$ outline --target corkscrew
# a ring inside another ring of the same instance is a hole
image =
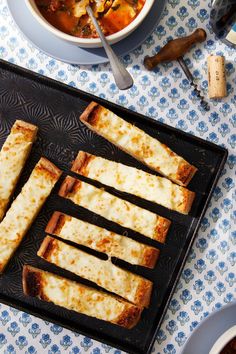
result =
[[[169,62],[173,60],[177,60],[194,90],[197,96],[200,100],[200,104],[205,110],[209,110],[209,105],[207,101],[205,101],[204,97],[196,84],[193,76],[185,62],[183,56],[194,44],[203,42],[206,38],[206,33],[204,29],[198,28],[200,29],[195,30],[191,35],[177,39],[171,40],[159,51],[159,53],[151,57],[147,56],[144,59],[144,66],[149,70],[153,70],[159,63]]]

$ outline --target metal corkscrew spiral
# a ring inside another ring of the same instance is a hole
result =
[[[181,57],[176,60],[179,62],[179,63],[186,76],[189,81],[191,86],[193,87],[194,91],[199,99],[200,99],[200,104],[204,110],[208,111],[210,108],[210,107],[207,101],[205,101],[204,97],[201,93],[201,92],[198,88],[197,84],[194,82],[194,78],[192,74],[186,64],[183,58]]]
[[[206,38],[206,33],[204,29],[199,28],[190,35],[188,36],[169,41],[160,51],[159,53],[151,57],[148,56],[144,58],[144,64],[147,69],[150,70],[154,69],[159,63],[169,62],[173,60],[177,60],[181,67],[194,90],[197,96],[200,100],[200,104],[204,110],[209,110],[210,107],[207,101],[205,101],[204,97],[201,92],[198,88],[197,84],[194,82],[194,78],[186,64],[182,56],[188,51],[193,44],[204,42]]]

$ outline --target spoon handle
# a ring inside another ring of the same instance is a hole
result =
[[[112,49],[102,31],[96,19],[90,6],[86,7],[87,12],[91,19],[94,25],[103,45],[105,51],[110,62],[111,67],[114,77],[115,81],[117,85],[120,90],[124,90],[130,88],[133,84],[133,80],[131,76],[124,66],[120,61],[117,56]]]

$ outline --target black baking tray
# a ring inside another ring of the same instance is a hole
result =
[[[14,195],[16,196],[29,176],[34,166],[41,156],[48,158],[64,171],[63,175],[7,267],[5,272],[0,278],[0,301],[44,319],[56,323],[73,331],[78,332],[130,353],[141,354],[150,354],[159,328],[202,219],[227,157],[227,150],[221,147],[131,111],[99,98],[6,62],[0,60],[0,147],[3,144],[15,120],[20,119],[36,124],[39,128],[39,133]],[[186,216],[126,194],[107,188],[108,191],[168,218],[172,221],[166,244],[162,245],[130,230],[125,229],[65,200],[57,195],[58,188],[66,174],[70,174],[70,164],[80,149],[151,172],[149,169],[99,136],[92,132],[79,121],[79,116],[92,100],[98,102],[163,142],[199,169],[188,188],[196,192],[196,197],[190,214]],[[21,283],[22,267],[26,263],[88,284],[87,281],[54,266],[37,257],[36,253],[45,234],[44,229],[54,210],[58,210],[81,218],[118,233],[125,234],[132,238],[157,247],[161,250],[161,255],[154,270],[132,265],[113,258],[115,264],[150,279],[154,284],[150,307],[144,310],[140,322],[131,331],[112,324],[70,311],[34,298],[24,296]]]

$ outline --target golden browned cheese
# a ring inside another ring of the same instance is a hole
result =
[[[80,151],[72,166],[72,171],[76,172],[81,175],[85,176],[121,191],[132,194],[147,200],[161,205],[167,208],[186,214],[190,211],[191,206],[195,196],[195,193],[190,191],[183,187],[175,184],[166,178],[157,176],[129,166],[119,163],[81,151]]]
[[[158,249],[146,245],[131,239],[123,235],[120,235],[89,223],[59,212],[54,212],[46,228],[46,232],[58,236],[63,239],[71,241],[75,243],[83,245],[98,251],[106,253],[109,257],[117,257],[127,262],[151,268],[154,267],[159,256],[160,251]]]
[[[61,174],[61,172],[58,168],[45,158],[41,158],[33,170],[29,178],[7,212],[5,217],[0,224],[0,272],[2,272],[34,220],[42,206],[51,192],[51,191]]]
[[[65,197],[71,200],[76,204],[88,209],[124,227],[129,228],[144,235],[145,236],[163,243],[165,240],[170,224],[169,220],[156,214],[115,196],[103,190],[69,176],[67,176],[62,185],[59,192],[60,196]]]
[[[37,254],[44,259],[83,278],[90,280],[103,288],[122,297],[127,300],[141,307],[148,307],[152,289],[152,283],[148,280],[142,277],[116,266],[109,260],[102,260],[98,258],[54,238],[47,236],[42,243],[40,248]]]
[[[27,123],[23,121],[17,120],[12,127],[11,131],[1,149],[0,154],[0,222],[4,216],[6,210],[12,195],[31,149],[37,133],[38,128],[31,124]]]
[[[158,172],[169,179],[183,186],[187,185],[197,170],[196,168],[189,163],[182,157],[178,155],[167,146],[155,138],[149,135],[139,128],[123,119],[108,109],[94,102],[92,102],[86,109],[80,117],[81,121],[91,129],[108,140],[121,149],[146,165],[151,169]]]
[[[30,296],[37,297],[41,300],[54,303],[54,304],[65,308],[77,312],[122,326],[129,329],[135,326],[138,322],[141,316],[142,308],[136,306],[117,297],[81,284],[42,270],[29,266],[24,266],[23,273],[23,289],[25,294]]]

